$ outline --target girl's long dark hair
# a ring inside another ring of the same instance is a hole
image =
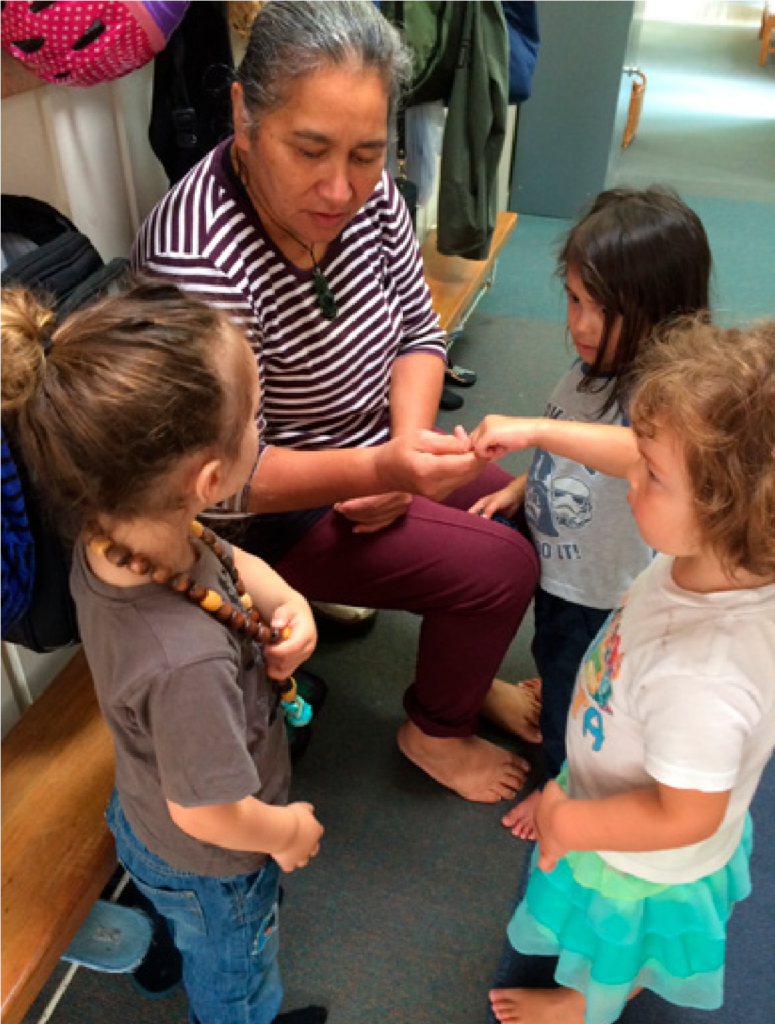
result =
[[[579,275],[588,294],[603,308],[605,316],[604,334],[595,363],[590,367],[580,387],[585,390],[602,389],[607,381],[601,383],[601,368],[615,319],[620,315],[623,321],[617,350],[606,372],[616,379],[600,412],[601,416],[615,404],[626,409],[628,370],[656,326],[679,316],[704,314],[709,317],[710,303],[709,293],[712,258],[706,232],[698,215],[684,203],[673,189],[655,185],[643,190],[616,188],[600,193],[588,211],[567,234],[557,260],[557,274],[564,280],[570,267]]]

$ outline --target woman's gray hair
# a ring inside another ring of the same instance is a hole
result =
[[[281,107],[286,101],[291,84],[295,79],[315,73],[321,69],[354,62],[366,68],[375,68],[384,80],[388,97],[388,124],[392,125],[395,112],[403,90],[408,86],[411,73],[411,56],[399,33],[380,13],[370,0],[269,0],[260,10],[254,21],[246,51],[235,75],[243,90],[248,130],[255,130],[265,115]]]

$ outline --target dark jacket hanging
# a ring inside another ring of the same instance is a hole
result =
[[[166,48],[155,58],[152,107],[149,129],[149,141],[155,154],[163,165],[172,186],[232,131],[230,86],[234,65],[226,1],[212,3],[191,3],[179,26],[172,34]]]
[[[506,24],[500,3],[495,0],[455,3],[442,0],[417,0],[404,4],[405,37],[415,59],[416,71],[406,105],[442,99],[448,107],[441,157],[438,220],[438,251],[443,254],[478,260],[487,258],[497,215],[497,186],[498,172],[505,134],[508,104],[509,44]],[[381,10],[395,24],[395,3],[382,3]]]
[[[454,77],[443,141],[439,190],[438,249],[440,253],[478,260],[487,258],[496,221],[498,204],[497,189],[498,171],[505,137],[508,103],[508,40],[505,23],[499,3],[482,1],[448,5],[464,8],[460,56]]]

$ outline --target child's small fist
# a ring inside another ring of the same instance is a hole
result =
[[[286,848],[274,854],[274,858],[283,871],[288,873],[299,868],[305,867],[311,858],[318,854],[320,841],[325,829],[315,817],[313,805],[305,802],[297,802],[289,805],[286,809],[296,820],[296,827],[293,837]]]

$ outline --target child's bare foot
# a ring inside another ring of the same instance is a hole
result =
[[[583,1024],[585,1003],[583,995],[575,990],[566,988],[554,989],[495,989],[490,992],[490,999],[494,1015],[501,1024]]]
[[[533,679],[514,684],[495,678],[479,713],[503,729],[531,743],[539,743],[541,739],[539,720],[541,704],[541,684],[539,679]]]
[[[530,769],[530,764],[520,757],[479,737],[434,737],[426,735],[412,721],[405,721],[398,731],[398,745],[405,756],[441,784],[453,790],[466,799],[477,802],[491,803],[510,798],[521,788]]]
[[[503,825],[511,831],[513,836],[526,840],[537,840],[537,834],[535,823],[535,814],[540,797],[541,791],[536,789],[507,812],[501,820]]]

